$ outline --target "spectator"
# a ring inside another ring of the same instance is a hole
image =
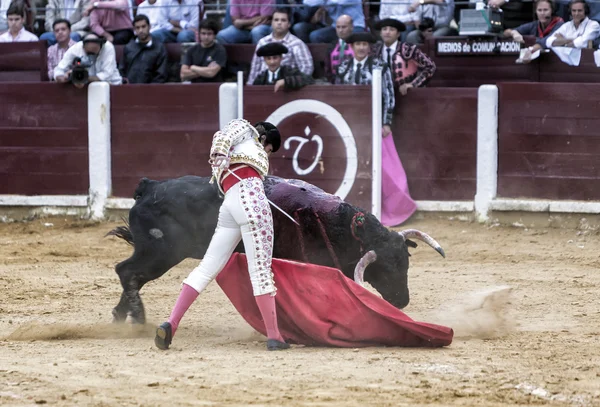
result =
[[[134,36],[132,28],[132,22],[129,13],[127,0],[102,0],[91,3],[85,11],[84,9],[84,15],[90,15],[90,23],[91,31],[99,36],[104,38],[115,45],[123,45],[128,43]]]
[[[60,19],[65,19],[69,21],[71,28],[71,38],[76,42],[80,41],[83,35],[88,34],[90,21],[88,16],[83,15],[84,10],[88,7],[90,0],[48,0],[45,16],[45,26],[46,32],[40,36],[40,40],[46,40],[50,46],[57,43],[54,32],[54,22]]]
[[[61,60],[68,49],[77,43],[70,37],[71,31],[71,23],[66,19],[56,19],[53,24],[53,32],[56,43],[48,48],[47,53],[48,76],[51,82],[54,80],[54,70]]]
[[[12,6],[16,4],[22,7],[24,11],[25,15],[25,20],[24,25],[27,26],[31,17],[31,12],[27,13],[29,1],[21,0],[0,0],[0,35],[8,31],[7,10]],[[35,2],[33,7],[35,9]]]
[[[406,30],[402,32],[401,37],[402,42],[406,41],[406,36],[411,32],[418,28],[417,18],[413,13],[409,11],[410,4],[410,0],[381,0],[379,15],[379,20],[390,19],[402,22],[405,26]]]
[[[375,28],[379,31],[383,42],[377,42],[373,48],[373,55],[383,60],[391,68],[394,55],[400,50],[402,42],[400,41],[401,33],[407,28],[401,21],[390,18],[386,18],[376,23]]]
[[[220,31],[216,39],[221,43],[250,43],[257,44],[259,40],[267,35],[271,33],[270,21],[275,8],[275,0],[230,0],[230,12],[232,20],[232,25]]]
[[[410,44],[406,42],[401,42],[396,52],[393,56],[391,68],[394,83],[401,95],[406,95],[409,89],[419,87],[424,87],[429,81],[435,72],[436,66],[434,62],[414,44]]]
[[[92,64],[88,71],[89,75],[89,82],[104,81],[114,85],[118,85],[122,83],[122,79],[117,68],[115,49],[112,43],[92,33],[87,35],[79,42],[69,48],[58,65],[54,70],[54,78],[57,82],[64,83],[70,80],[71,71],[75,58],[80,58],[83,60],[87,60]],[[75,85],[76,87],[81,88],[85,85]]]
[[[318,43],[330,43],[336,40],[336,24],[339,17],[343,15],[349,15],[353,23],[353,32],[365,32],[365,19],[361,0],[305,0],[304,4],[313,7],[313,12],[309,23],[299,23],[294,26],[294,31],[297,36],[305,42]]]
[[[409,8],[409,12],[413,12],[415,17],[415,25],[418,27],[421,21],[425,18],[430,18],[434,21],[435,25],[433,33],[434,37],[458,35],[458,33],[455,29],[451,28],[450,24],[454,17],[454,9],[455,7],[454,0],[419,0],[413,2]],[[424,43],[424,36],[422,36],[420,30],[415,30],[406,36],[406,42],[413,44],[420,44]]]
[[[345,57],[354,55],[352,47],[348,46],[346,41],[353,32],[353,22],[351,17],[347,15],[341,15],[336,22],[336,34],[338,39],[330,44],[328,55],[330,56],[330,68],[331,70],[328,76],[331,82],[333,82],[334,76],[340,63]]]
[[[564,24],[563,18],[554,15],[555,6],[553,0],[536,0],[535,7],[537,20],[522,25],[513,29],[508,29],[504,31],[504,37],[512,37],[515,42],[524,43],[523,35],[536,37],[536,44],[528,48],[526,53],[522,60],[525,62],[530,62],[532,53],[545,48],[548,37]]]
[[[354,57],[347,57],[339,64],[334,84],[369,85],[372,83],[372,75],[374,67],[382,69],[383,123],[383,127],[382,132],[385,137],[391,133],[391,129],[392,119],[395,102],[394,87],[390,69],[382,60],[374,56],[370,56],[370,45],[376,42],[372,34],[368,33],[353,33],[347,40],[353,49]]]
[[[216,42],[215,38],[219,30],[218,24],[212,20],[203,20],[200,25],[200,43],[193,46],[185,53],[181,67],[180,76],[182,81],[190,81],[195,83],[210,82],[219,82],[223,81],[223,75],[222,70],[226,67],[227,61],[227,54],[224,46]]]
[[[274,13],[272,19],[272,33],[259,40],[256,49],[257,50],[269,43],[277,42],[285,45],[289,52],[285,52],[280,65],[296,68],[305,75],[312,76],[314,69],[312,55],[304,42],[294,35],[289,32],[290,26],[289,12],[288,9],[277,9]],[[265,61],[256,52],[252,61],[251,68],[247,84],[252,84],[259,73],[263,72],[267,67]]]
[[[21,5],[13,3],[8,9],[6,13],[8,26],[8,31],[1,35],[0,36],[0,42],[34,42],[39,40],[37,36],[24,29],[25,14],[24,9]]]
[[[588,45],[588,41],[594,41],[600,34],[600,24],[597,22],[588,18],[589,8],[584,0],[572,0],[569,6],[572,20],[564,24],[545,40],[548,48],[552,47],[555,52],[563,54],[570,54],[572,50],[558,50],[557,47],[579,48],[586,48]]]
[[[160,5],[160,11],[158,25],[159,28],[153,31],[153,37],[164,43],[176,42],[180,43],[189,42],[196,42],[196,33],[199,27],[200,13],[200,9],[203,5],[203,0],[161,0]]]
[[[145,0],[141,2],[137,8],[136,13],[138,15],[142,14],[148,17],[150,24],[151,29],[150,30],[151,34],[161,28],[159,26],[161,10],[160,3],[158,0]]]
[[[150,31],[150,23],[148,17],[142,14],[138,14],[134,19],[134,28],[137,39],[129,42],[124,48],[119,69],[124,82],[136,84],[137,83],[165,83],[167,79],[167,53],[164,45],[159,41],[153,40]]]
[[[260,47],[257,51],[257,57],[263,57],[267,68],[260,73],[253,81],[253,85],[273,85],[276,93],[279,89],[292,90],[296,90],[315,82],[312,77],[301,72],[298,68],[290,66],[282,66],[283,59],[282,55],[288,53],[288,48],[280,42],[272,42]]]

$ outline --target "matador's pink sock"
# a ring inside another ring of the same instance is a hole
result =
[[[277,321],[276,306],[275,297],[270,294],[263,294],[265,295],[255,296],[255,300],[265,324],[268,339],[275,339],[282,342],[285,342],[279,330]]]
[[[168,321],[171,325],[172,329],[173,336],[183,316],[188,309],[198,296],[199,294],[195,289],[188,285],[184,283],[182,289],[174,307]]]

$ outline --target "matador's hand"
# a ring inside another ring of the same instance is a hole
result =
[[[227,156],[219,155],[211,159],[211,165],[214,167],[219,168],[223,170],[229,168],[230,162],[230,158]]]

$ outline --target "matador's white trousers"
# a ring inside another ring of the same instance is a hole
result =
[[[275,295],[276,289],[271,268],[273,243],[273,225],[271,210],[264,191],[263,183],[260,178],[252,177],[238,182],[226,192],[223,203],[220,208],[218,222],[216,229],[206,253],[199,266],[194,269],[183,282],[201,293],[206,287],[222,270],[230,258],[236,246],[243,239],[254,296],[271,293]]]

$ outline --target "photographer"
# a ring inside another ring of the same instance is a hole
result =
[[[115,49],[111,43],[101,38],[94,34],[88,34],[84,39],[68,49],[63,58],[54,71],[54,77],[57,82],[63,83],[71,81],[78,88],[83,88],[88,82],[103,81],[113,85],[121,85],[122,79],[117,68]]]

